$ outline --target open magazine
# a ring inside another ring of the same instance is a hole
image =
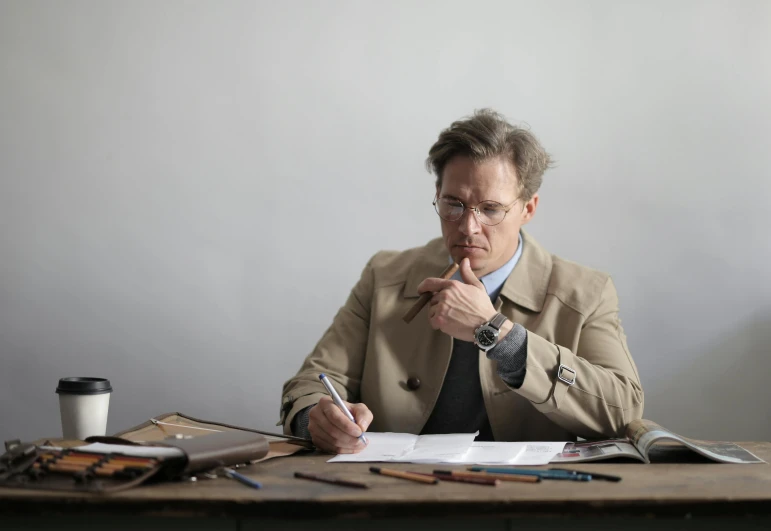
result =
[[[555,456],[550,463],[584,462],[618,458],[631,458],[646,463],[657,460],[656,456],[665,454],[667,451],[689,449],[705,457],[722,463],[745,464],[765,462],[737,444],[730,442],[715,442],[690,439],[678,435],[649,420],[641,419],[631,422],[626,429],[626,439],[617,439],[571,443],[565,446],[562,453]]]

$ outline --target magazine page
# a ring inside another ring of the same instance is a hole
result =
[[[735,443],[722,441],[704,441],[686,438],[678,435],[649,420],[642,419],[631,422],[627,429],[627,433],[631,441],[648,462],[649,450],[659,441],[675,441],[684,445],[688,448],[706,457],[722,463],[747,464],[765,462]]]
[[[567,444],[561,453],[554,457],[550,462],[556,463],[585,462],[616,458],[629,458],[644,462],[646,461],[630,441],[622,439],[609,440],[574,443]]]

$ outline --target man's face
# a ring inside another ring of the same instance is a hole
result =
[[[467,208],[458,221],[449,221],[440,218],[445,245],[456,263],[467,257],[476,276],[481,277],[499,268],[513,256],[518,246],[518,234],[522,226],[530,221],[535,213],[538,201],[538,193],[525,204],[518,197],[518,180],[514,165],[502,158],[496,158],[477,163],[464,156],[456,156],[449,161],[444,168],[441,188],[437,187],[437,197],[441,199],[458,200],[468,207],[476,206],[485,201],[493,201],[509,209],[502,222],[493,226],[483,224],[472,209]]]

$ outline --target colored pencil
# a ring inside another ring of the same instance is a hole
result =
[[[428,477],[423,475],[397,470],[375,467],[370,467],[370,472],[386,476],[404,479],[427,484],[438,484],[439,479],[434,477]]]
[[[436,474],[412,472],[418,474],[439,479],[441,481],[447,481],[482,485],[493,486],[497,486],[500,484],[500,480],[492,478],[479,478],[463,477],[447,474]]]
[[[495,479],[503,481],[512,482],[537,483],[541,481],[541,477],[537,476],[525,475],[503,474],[480,472],[476,472],[456,470],[433,470],[434,474],[438,475],[442,474],[457,477],[480,478],[484,478]]]
[[[347,480],[340,479],[301,472],[294,472],[294,477],[322,482],[343,486],[355,488],[361,488],[365,489],[369,488],[369,485],[363,483]]]

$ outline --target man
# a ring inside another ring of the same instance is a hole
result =
[[[444,130],[428,153],[427,165],[436,175],[435,209],[441,220],[442,238],[403,252],[382,251],[371,258],[345,304],[298,373],[284,384],[281,419],[285,432],[310,437],[319,449],[335,453],[356,453],[365,447],[358,437],[368,429],[381,432],[438,433],[479,432],[478,440],[571,440],[622,435],[625,425],[643,414],[643,391],[619,321],[617,292],[609,276],[549,254],[521,228],[534,217],[539,203],[538,189],[550,161],[547,153],[529,131],[513,126],[494,111],[482,110]],[[357,421],[352,423],[331,400],[317,376],[326,372]],[[433,292],[430,303],[409,325],[401,319],[423,292]],[[461,267],[450,281],[435,277],[453,260]]]

